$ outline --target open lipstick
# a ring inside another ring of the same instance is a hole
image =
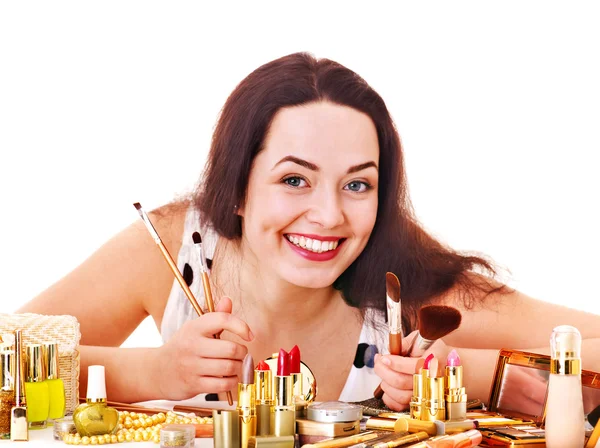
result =
[[[238,399],[237,410],[239,414],[239,420],[241,448],[247,448],[250,437],[256,436],[257,421],[256,416],[254,365],[252,356],[246,353],[242,366],[242,376],[241,381],[238,385]]]
[[[424,386],[429,376],[429,364],[435,355],[431,354],[425,359],[421,368],[413,376],[413,394],[409,405],[410,411],[410,417],[413,419],[421,419],[425,397],[424,395],[425,391]]]
[[[270,412],[273,401],[272,396],[272,372],[265,361],[260,361],[255,370],[256,409],[257,419],[257,425],[256,434],[259,436],[267,436],[271,434],[270,427]]]
[[[437,365],[434,357],[431,354],[426,360],[424,366],[424,370],[427,371],[427,378],[423,377],[424,396],[425,394],[424,401],[422,406],[421,419],[427,421],[445,420],[444,382],[445,378],[443,377],[435,377],[438,368],[431,365]],[[430,376],[432,371],[434,376]]]
[[[288,353],[281,348],[278,357],[277,374],[274,378],[273,384],[274,388],[274,400],[271,412],[271,421],[270,419],[271,432],[276,436],[287,436],[295,434],[295,407],[293,397],[293,386],[292,377],[290,374],[290,358]]]
[[[389,352],[393,355],[402,355],[402,327],[401,312],[400,289],[400,283],[398,277],[390,272],[386,272],[386,300],[387,316],[389,332]],[[383,395],[383,391],[379,385],[374,392],[374,397],[380,399]]]
[[[293,396],[296,412],[296,418],[302,418],[306,413],[307,403],[304,395],[303,380],[303,376],[301,372],[301,359],[300,350],[296,344],[289,352],[290,366],[290,373],[292,377],[293,387]]]
[[[465,389],[463,386],[463,369],[460,358],[457,352],[453,349],[448,356],[447,360],[447,364],[445,368],[445,397],[447,409],[447,419],[450,421],[461,421],[466,419],[466,409],[467,397]]]

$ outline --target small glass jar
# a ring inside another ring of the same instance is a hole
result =
[[[77,434],[77,430],[74,422],[72,417],[67,417],[63,418],[54,420],[54,424],[53,435],[55,440],[63,441],[65,435],[73,434],[72,435]]]
[[[195,448],[196,426],[192,424],[170,424],[162,427],[163,430],[187,430],[189,434],[190,448]]]
[[[193,436],[191,436],[189,429],[184,427],[179,427],[175,428],[171,427],[172,428],[162,428],[160,431],[160,448],[171,448],[175,447],[180,448],[191,448],[194,440]]]

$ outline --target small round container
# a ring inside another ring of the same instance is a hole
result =
[[[72,417],[67,417],[63,418],[54,420],[54,425],[53,434],[54,440],[63,441],[65,435],[73,434],[77,434],[77,430],[74,422]]]
[[[351,422],[363,419],[362,418],[362,409],[360,406],[338,401],[329,401],[331,402],[315,403],[308,405],[307,410],[307,418],[314,421],[326,423],[333,422]]]
[[[160,431],[160,448],[171,448],[175,447],[180,448],[191,448],[194,440],[193,434],[190,438],[190,432],[188,428],[162,428]]]
[[[188,430],[188,436],[190,440],[190,448],[193,448],[195,445],[196,429],[195,425],[191,424],[171,424],[163,426],[162,430]]]

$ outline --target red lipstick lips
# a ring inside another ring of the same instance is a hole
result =
[[[344,239],[340,241],[335,249],[320,253],[313,252],[298,246],[289,241],[287,238],[284,238],[292,250],[307,260],[321,262],[328,261],[334,258],[339,252],[343,244],[346,240]]]

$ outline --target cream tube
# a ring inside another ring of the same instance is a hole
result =
[[[551,370],[547,394],[545,432],[546,444],[547,448],[579,448],[584,445],[585,433],[585,423],[583,405],[581,375],[581,336],[578,330],[572,326],[565,325],[554,328],[551,338]]]

